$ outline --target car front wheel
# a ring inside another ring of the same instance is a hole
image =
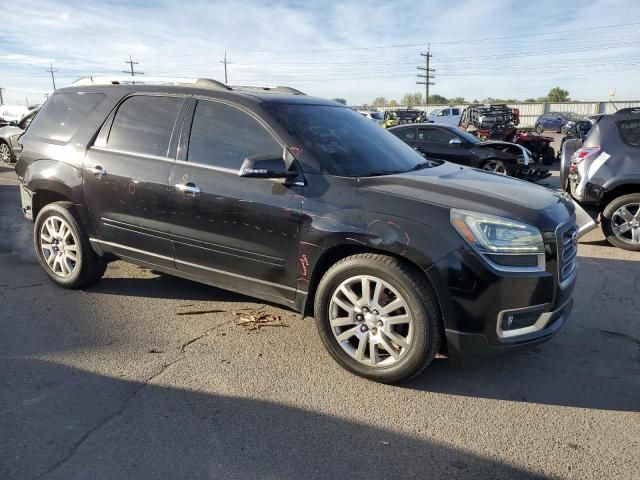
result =
[[[543,133],[544,130],[542,125],[540,124],[536,124],[535,129],[536,132],[540,134]]]
[[[69,202],[56,202],[44,206],[38,215],[34,224],[34,241],[36,254],[39,262],[47,274],[54,282],[63,287],[75,289],[87,286],[99,280],[105,272],[106,262],[93,251],[90,245],[88,236],[75,206]]]
[[[416,270],[392,257],[376,254],[358,254],[343,259],[330,268],[320,281],[315,298],[316,321],[319,333],[325,346],[334,359],[347,370],[375,381],[391,383],[419,374],[433,360],[440,346],[440,325],[441,319],[434,294],[424,278]]]
[[[609,243],[622,249],[633,251],[640,251],[640,193],[634,193],[628,195],[620,196],[609,203],[604,210],[602,216],[602,229]]]
[[[0,161],[1,161],[5,164],[10,164],[14,162],[14,157],[13,153],[7,143],[3,142],[0,142]]]

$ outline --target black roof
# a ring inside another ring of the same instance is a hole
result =
[[[54,93],[78,93],[82,92],[91,93],[105,93],[125,95],[132,93],[164,93],[228,99],[243,103],[299,104],[318,105],[345,106],[331,100],[299,94],[287,93],[273,93],[273,91],[253,89],[249,87],[239,87],[235,89],[223,89],[187,84],[172,84],[164,85],[142,84],[99,84],[95,85],[79,85],[58,89]]]

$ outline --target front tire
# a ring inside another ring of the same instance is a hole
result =
[[[3,141],[0,141],[0,161],[5,164],[9,165],[15,162],[15,157],[11,149],[8,144]]]
[[[329,269],[320,281],[315,298],[315,317],[319,334],[328,352],[342,367],[360,376],[383,383],[392,383],[417,375],[427,367],[439,350],[441,339],[440,327],[441,317],[436,307],[436,298],[426,280],[415,270],[395,258],[378,254],[369,253],[350,256],[338,262]]]
[[[604,209],[601,223],[603,232],[608,242],[614,246],[625,250],[634,251],[640,251],[640,193],[634,193],[615,198]]]
[[[544,130],[543,126],[540,124],[536,124],[535,129],[535,130],[538,134],[542,134]]]
[[[106,262],[92,250],[87,233],[76,207],[70,202],[56,202],[44,206],[39,213],[34,224],[34,244],[38,261],[49,277],[57,284],[65,288],[76,289],[88,286],[98,281],[106,271]]]
[[[507,175],[508,171],[505,164],[501,160],[495,159],[488,159],[482,166],[482,170],[490,171],[491,172],[502,175]]]

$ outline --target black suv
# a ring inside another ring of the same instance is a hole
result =
[[[73,289],[87,286],[101,277],[109,260],[118,259],[278,303],[315,316],[320,335],[330,354],[346,369],[377,381],[392,382],[417,374],[440,352],[455,356],[510,350],[548,340],[563,325],[571,309],[576,267],[576,228],[573,202],[562,194],[510,178],[449,163],[429,161],[393,135],[343,105],[282,88],[280,93],[263,88],[231,87],[208,79],[186,84],[160,85],[85,85],[58,90],[47,101],[22,139],[23,151],[17,165],[24,213],[34,221],[35,252],[46,273],[59,285]]]
[[[585,140],[575,139],[567,140],[563,146],[561,169],[561,181],[564,187],[577,200],[600,216],[602,229],[608,241],[613,245],[626,250],[640,251],[640,108],[625,108],[611,115],[603,115],[596,118],[594,125]]]

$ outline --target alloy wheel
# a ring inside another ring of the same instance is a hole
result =
[[[413,335],[413,319],[406,301],[391,284],[377,277],[368,275],[359,275],[348,278],[336,288],[331,298],[329,308],[329,319],[331,330],[340,347],[352,358],[365,365],[379,367],[387,367],[394,364],[406,355],[411,347]]]
[[[12,163],[11,162],[11,152],[7,144],[5,143],[0,143],[0,159],[3,163],[8,164]]]
[[[499,174],[504,175],[508,174],[505,166],[502,161],[496,160],[489,160],[483,165],[482,169],[493,172]]]
[[[622,241],[628,243],[636,245],[640,243],[640,203],[627,203],[629,204],[623,205],[614,212],[611,218],[611,228],[615,236]]]
[[[42,225],[40,232],[40,246],[42,254],[49,269],[57,276],[64,278],[71,276],[79,266],[78,259],[78,241],[71,228],[67,222],[62,218],[58,216],[51,216],[46,219]]]

